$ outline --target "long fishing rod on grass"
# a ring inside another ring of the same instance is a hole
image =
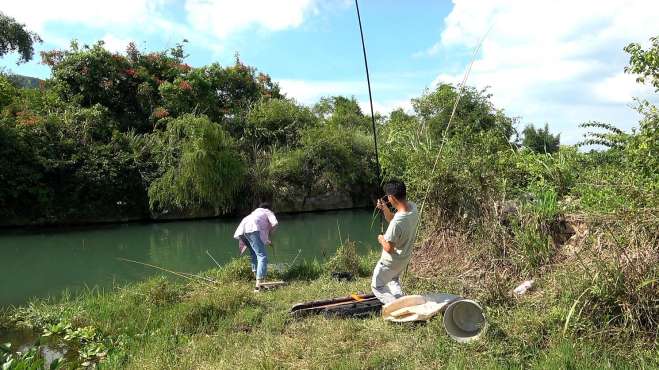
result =
[[[382,184],[381,167],[380,167],[376,128],[373,105],[372,95],[369,70],[368,66],[366,50],[365,45],[362,25],[359,8],[358,1],[359,0],[355,0],[355,4],[359,27],[361,39],[365,69],[366,74],[369,98],[371,118],[372,127],[376,161],[377,166],[376,169],[376,174],[379,188]],[[380,219],[381,233],[383,230],[383,216],[380,212]]]

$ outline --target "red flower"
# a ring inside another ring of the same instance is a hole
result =
[[[124,69],[124,73],[129,76],[134,77],[135,77],[136,73],[135,69],[129,68],[125,70]]]
[[[169,114],[168,110],[162,107],[159,107],[154,110],[153,115],[155,118],[160,119],[169,116]]]
[[[269,76],[262,73],[259,73],[258,77],[257,78],[259,82],[263,84],[267,83],[270,79]]]
[[[29,112],[21,111],[20,111],[16,113],[17,121],[18,124],[23,125],[30,126],[39,123],[39,117]]]
[[[179,83],[179,87],[183,90],[188,91],[192,89],[192,85],[187,81],[184,80]]]

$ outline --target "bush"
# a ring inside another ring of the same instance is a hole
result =
[[[334,256],[326,262],[325,267],[328,272],[346,272],[352,274],[352,276],[359,276],[360,268],[360,262],[355,242],[348,240],[346,242],[342,243],[336,251]]]
[[[73,222],[83,220],[119,219],[144,216],[146,196],[127,137],[114,130],[114,124],[103,107],[80,108],[72,106],[61,112],[56,110],[44,116],[28,110],[14,117],[7,117],[0,121],[0,139],[2,156],[0,162],[0,214],[5,213],[5,220],[14,224],[52,222]]]

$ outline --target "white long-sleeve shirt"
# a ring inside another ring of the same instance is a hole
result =
[[[244,217],[236,230],[233,238],[238,240],[241,253],[244,252],[245,247],[240,238],[241,235],[258,231],[262,242],[266,245],[270,244],[269,235],[272,229],[278,225],[278,222],[274,214],[271,210],[264,208],[258,208],[248,215],[249,216]]]

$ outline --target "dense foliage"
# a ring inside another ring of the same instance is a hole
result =
[[[480,300],[492,322],[486,346],[452,347],[447,338],[437,346],[441,323],[437,319],[426,327],[393,327],[374,317],[360,323],[360,330],[354,331],[355,320],[291,322],[285,318],[291,301],[343,294],[346,289],[369,289],[366,279],[347,285],[324,278],[283,289],[278,301],[250,295],[245,280],[252,279],[247,263],[235,262],[210,275],[201,287],[148,283],[113,294],[97,294],[60,305],[43,305],[14,310],[14,320],[30,320],[60,308],[45,324],[77,340],[89,333],[95,344],[107,342],[114,352],[90,349],[89,358],[120,368],[133,361],[152,361],[153,368],[182,363],[180,367],[211,367],[219,362],[243,365],[262,360],[260,356],[235,356],[232,345],[259,349],[265,336],[283,359],[297,365],[305,355],[315,367],[355,365],[374,343],[384,348],[405,338],[382,357],[368,357],[372,368],[397,365],[415,367],[452,359],[457,352],[466,359],[455,367],[466,367],[475,356],[485,366],[575,367],[574,354],[586,355],[585,367],[597,366],[600,358],[611,358],[577,346],[594,342],[603,348],[614,348],[623,361],[653,367],[659,330],[659,109],[647,101],[638,101],[639,127],[627,133],[606,122],[586,122],[581,125],[590,130],[582,145],[599,145],[599,151],[559,145],[559,138],[545,129],[525,128],[521,144],[514,125],[518,122],[493,105],[488,91],[442,84],[412,100],[413,112],[398,110],[377,119],[384,179],[401,178],[407,183],[409,197],[421,205],[421,226],[406,287],[418,292],[447,291]],[[217,64],[195,68],[185,64],[182,45],[165,52],[144,54],[131,45],[125,55],[109,53],[101,44],[80,47],[74,43],[69,50],[44,53],[44,62],[53,68],[53,76],[39,89],[22,89],[0,76],[0,224],[55,223],[168,215],[221,215],[267,198],[303,208],[317,195],[366,199],[377,181],[369,121],[354,98],[326,97],[309,109],[284,96],[268,76],[239,62],[225,68]],[[648,51],[633,43],[624,49],[631,54],[629,73],[640,74],[639,82],[658,86],[659,45],[655,37]],[[352,245],[346,244],[330,262],[331,267],[365,274]],[[316,279],[322,274],[320,265],[306,263],[292,267],[282,278]],[[17,356],[0,346],[0,361],[42,361],[30,351]],[[511,294],[511,288],[532,277],[537,286],[523,297]],[[328,333],[339,341],[362,346],[360,352],[338,347],[324,339]],[[102,336],[89,322],[99,322],[110,336]],[[405,344],[414,342],[426,345],[421,352]],[[347,353],[352,363],[338,363]],[[111,340],[124,336],[126,345]]]
[[[15,19],[0,12],[0,57],[12,52],[18,52],[20,55],[17,63],[24,63],[29,61],[33,58],[34,52],[33,44],[42,41],[40,37],[35,33],[27,30],[25,25],[18,23]]]
[[[544,128],[536,128],[532,125],[528,125],[522,132],[523,136],[522,145],[538,153],[554,153],[559,150],[560,142],[560,134],[552,135],[549,131],[548,125],[546,123]]]
[[[545,129],[526,128],[522,144],[511,140],[514,121],[492,106],[486,92],[441,85],[413,102],[414,112],[395,111],[389,117],[382,130],[383,143],[382,160],[386,177],[401,177],[408,183],[410,197],[423,205],[422,226],[412,269],[416,274],[443,286],[451,283],[460,294],[477,297],[491,307],[509,307],[515,304],[509,289],[532,277],[540,284],[542,299],[551,301],[552,309],[563,310],[559,319],[563,334],[614,341],[624,337],[656,346],[659,325],[657,299],[659,289],[659,110],[648,101],[636,101],[641,118],[638,127],[627,133],[608,123],[586,122],[581,126],[589,129],[582,144],[600,148],[586,152],[578,146],[559,146],[558,138]],[[631,54],[631,66],[627,71],[645,76],[638,81],[657,86],[656,62],[659,48],[654,38],[653,49],[643,50],[634,43],[625,49]],[[452,124],[448,126],[458,96],[462,93]],[[543,330],[553,331],[556,323],[547,322]]]
[[[290,204],[291,209],[304,205],[309,197],[338,192],[366,200],[374,184],[374,157],[371,143],[367,136],[368,122],[354,99],[339,97],[325,98],[311,110],[282,95],[277,84],[264,74],[236,59],[233,65],[223,67],[216,63],[196,68],[187,65],[182,44],[163,52],[142,53],[132,43],[124,54],[110,53],[101,42],[90,46],[72,43],[70,49],[42,52],[43,62],[52,68],[52,77],[38,89],[20,88],[12,76],[0,76],[0,153],[0,220],[2,225],[100,221],[157,217],[168,214],[173,217],[229,214],[265,199]]]
[[[646,50],[644,50],[639,43],[631,43],[623,49],[630,54],[630,65],[624,69],[627,72],[637,74],[637,82],[644,83],[649,82],[655,89],[655,91],[659,91],[659,36],[650,39],[651,43],[651,47]]]

